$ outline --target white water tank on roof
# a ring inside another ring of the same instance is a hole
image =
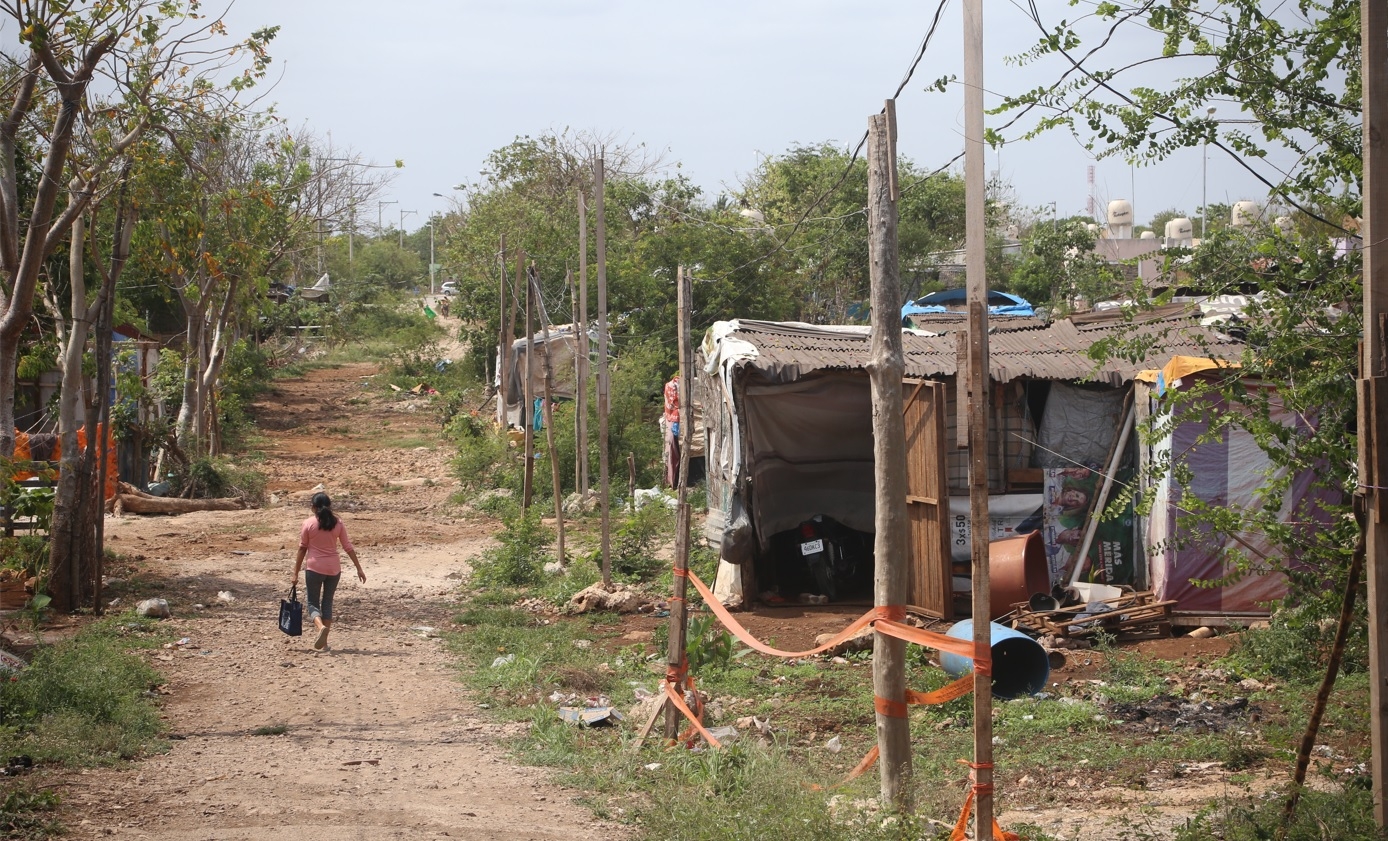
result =
[[[1187,217],[1178,217],[1167,221],[1165,228],[1165,247],[1190,247],[1193,243],[1193,222]]]
[[[1157,238],[1155,232],[1148,230],[1149,231],[1144,231],[1140,234],[1139,239],[1144,240],[1153,240]]]
[[[1288,216],[1278,216],[1274,222],[1274,226],[1281,235],[1290,236],[1295,232],[1295,226],[1293,220]]]
[[[1262,212],[1256,202],[1245,200],[1234,203],[1231,210],[1231,223],[1236,228],[1251,228],[1261,220]]]
[[[1133,221],[1133,208],[1131,202],[1120,199],[1109,201],[1107,209],[1107,223],[1110,237],[1114,239],[1132,239]]]

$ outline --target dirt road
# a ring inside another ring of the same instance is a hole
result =
[[[436,421],[423,400],[384,399],[368,365],[348,365],[280,383],[256,405],[274,504],[262,510],[107,520],[108,547],[139,562],[124,600],[162,595],[172,606],[171,630],[188,643],[144,655],[168,678],[163,707],[175,738],[171,751],[123,769],[90,771],[70,776],[63,786],[66,822],[76,838],[186,839],[349,838],[593,839],[621,836],[619,828],[597,823],[542,771],[516,766],[497,745],[499,726],[483,720],[461,688],[435,630],[449,624],[451,591],[490,538],[490,525],[459,519],[447,499],[454,488]],[[314,653],[310,637],[283,637],[273,624],[278,600],[287,588],[308,492],[321,483],[334,499],[369,575],[365,586],[343,578],[329,653]]]

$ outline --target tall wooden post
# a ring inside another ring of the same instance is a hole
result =
[[[963,22],[965,69],[965,99],[966,281],[970,320],[968,369],[970,473],[969,478],[972,543],[972,620],[975,651],[986,652],[991,650],[991,598],[989,572],[989,534],[988,415],[990,383],[987,298],[988,290],[985,272],[986,216],[985,212],[982,0],[964,0]],[[991,676],[974,669],[974,718],[975,838],[991,838],[993,822],[992,715]]]
[[[1383,0],[1361,0],[1363,147],[1363,337],[1359,403],[1359,474],[1367,517],[1365,526],[1369,616],[1370,672],[1371,769],[1375,818],[1380,827],[1388,826],[1388,629],[1383,618],[1388,615],[1388,491],[1381,490],[1388,485],[1388,360],[1388,254],[1380,248],[1388,237],[1388,105],[1388,11]]]
[[[522,508],[527,512],[532,502],[533,486],[534,444],[533,413],[533,365],[534,351],[532,338],[533,330],[531,313],[533,304],[530,286],[525,280],[524,267],[525,252],[521,251],[517,254],[516,275],[516,288],[524,288],[524,298],[525,312],[524,318],[525,330],[524,335],[525,363],[522,372],[523,379],[522,402],[520,417],[524,431],[524,458]]]
[[[506,239],[504,233],[500,239],[499,319],[498,355],[497,359],[498,389],[498,401],[497,422],[504,431],[507,426],[507,405],[509,389],[509,353],[513,337],[509,334],[506,287],[507,283],[506,268]]]
[[[597,405],[599,420],[599,445],[602,576],[604,585],[611,586],[610,503],[609,410],[609,386],[606,255],[604,161],[601,156],[595,160],[594,181],[596,216],[599,347],[599,364],[597,382]]]
[[[577,396],[582,378],[582,366],[579,348],[579,337],[580,325],[578,313],[578,305],[572,269],[567,269],[566,274],[566,286],[571,302],[571,323],[574,333],[575,349],[573,363],[575,383],[575,408],[578,408]],[[574,419],[575,461],[574,469],[575,491],[582,493],[582,484],[581,419],[581,413],[575,410]]]
[[[578,291],[578,350],[579,368],[576,393],[578,426],[576,450],[580,473],[579,491],[585,501],[590,488],[588,440],[588,400],[589,350],[587,321],[588,317],[587,291],[588,281],[587,208],[584,193],[580,189],[578,199],[580,228],[579,234],[580,265]]]
[[[556,560],[561,564],[565,563],[565,528],[560,473],[555,442],[555,433],[553,421],[553,364],[551,355],[549,321],[538,280],[538,273],[532,268],[529,278],[530,286],[537,301],[540,315],[543,345],[543,371],[544,375],[543,398],[543,420],[545,427],[548,459],[551,466],[552,489],[556,520],[557,537]]]
[[[909,573],[907,550],[908,533],[906,499],[904,410],[902,393],[905,368],[900,313],[901,304],[895,187],[894,111],[889,100],[888,113],[870,116],[868,148],[868,211],[871,291],[871,348],[868,369],[871,384],[875,477],[875,604],[880,607],[904,606],[908,599]],[[881,800],[900,810],[910,809],[911,756],[905,690],[905,641],[877,633],[874,640],[873,675],[877,708],[876,719],[881,768]]]
[[[677,487],[678,496],[674,560],[674,592],[670,608],[668,666],[677,672],[683,663],[686,644],[687,610],[687,578],[684,573],[688,568],[690,540],[690,506],[688,500],[688,445],[682,441]],[[692,392],[689,384],[693,369],[693,357],[690,329],[692,298],[689,278],[681,265],[677,273],[678,347],[680,363],[679,410],[681,436],[687,436],[692,426]],[[677,738],[679,714],[672,704],[666,704],[665,733],[667,739]]]

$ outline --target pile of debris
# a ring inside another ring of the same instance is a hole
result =
[[[1040,636],[1050,636],[1063,639],[1083,639],[1100,633],[1109,634],[1122,641],[1170,637],[1172,633],[1171,616],[1175,600],[1158,601],[1152,591],[1124,592],[1112,597],[1071,604],[1059,605],[1055,599],[1048,601],[1033,599],[1032,604],[1018,606],[1010,613],[999,619],[999,623]]]

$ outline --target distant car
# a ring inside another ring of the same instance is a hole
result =
[[[458,294],[458,287],[456,282],[452,281],[447,281],[442,283],[439,290],[441,294],[449,295]]]

